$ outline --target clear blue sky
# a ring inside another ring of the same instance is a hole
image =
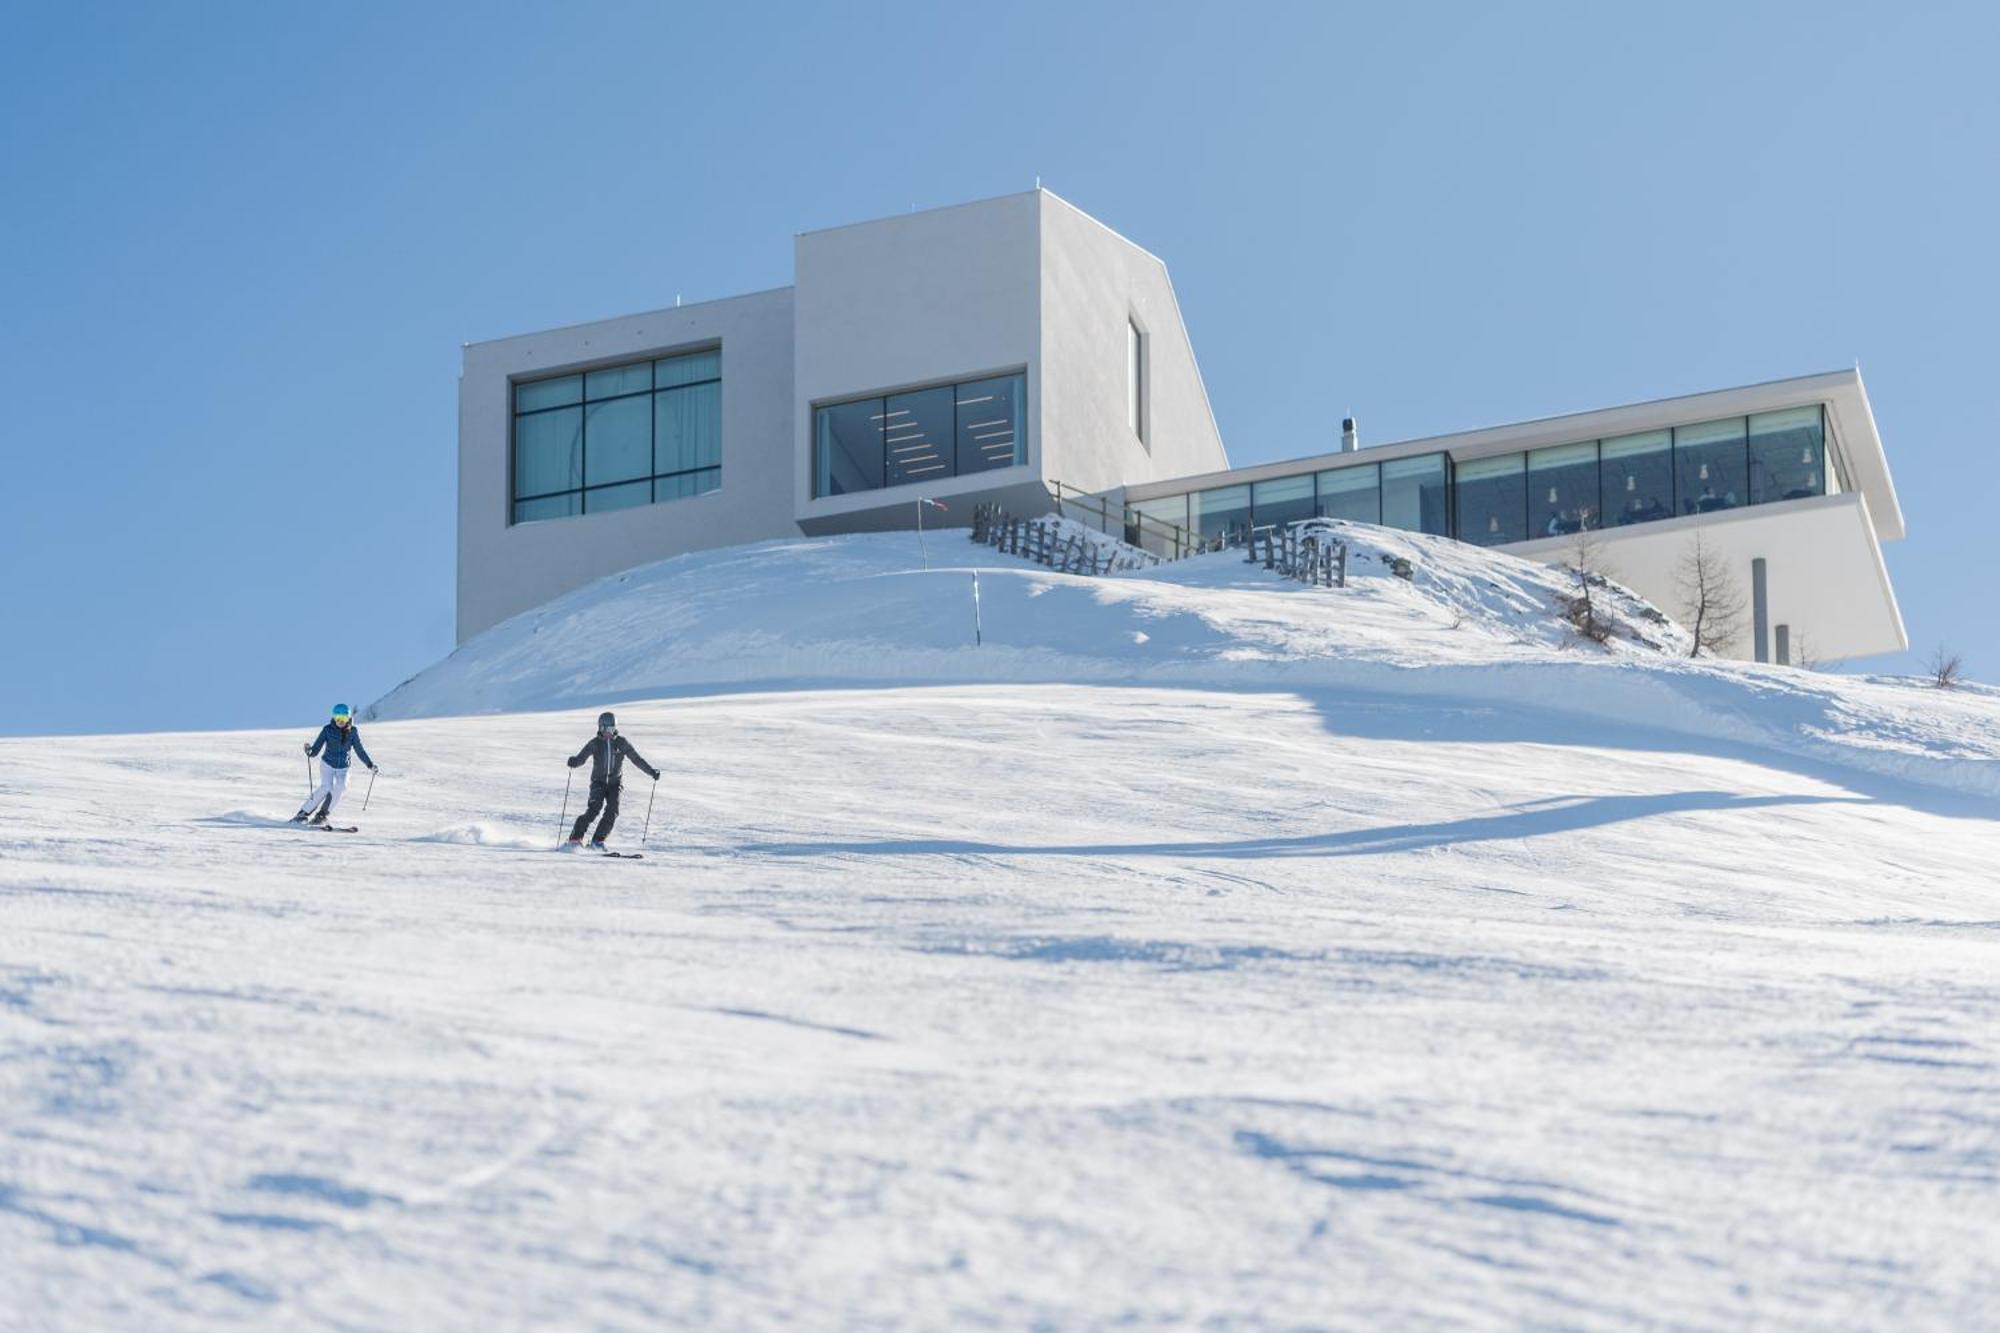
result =
[[[793,232],[1046,184],[1168,260],[1232,459],[1250,463],[1329,447],[1328,421],[1351,407],[1378,441],[1861,363],[1913,534],[1886,550],[1915,646],[1958,645],[1975,675],[2000,678],[1991,464],[2000,290],[2000,11],[1993,6],[1500,6],[1071,3],[1044,5],[9,5],[0,64],[0,733],[315,724],[336,698],[361,706],[452,647],[456,379],[461,342],[789,283]]]

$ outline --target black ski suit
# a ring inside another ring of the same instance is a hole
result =
[[[588,806],[572,828],[571,841],[581,840],[592,819],[602,810],[602,818],[591,840],[598,843],[604,842],[618,817],[624,759],[630,758],[636,766],[657,781],[660,775],[622,735],[614,735],[609,743],[601,732],[566,762],[572,769],[589,762],[593,764]]]

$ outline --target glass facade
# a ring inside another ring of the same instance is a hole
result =
[[[1534,450],[1527,454],[1528,530],[1530,537],[1562,536],[1602,527],[1598,443],[1594,442]]]
[[[1836,453],[1828,448],[1823,407],[1815,405],[1449,463],[1443,453],[1351,465],[1129,503],[1128,526],[1139,516],[1189,528],[1203,537],[1240,541],[1253,527],[1294,522],[1314,515],[1373,523],[1495,546],[1831,493],[1842,489]]]
[[[1257,482],[1252,486],[1253,508],[1258,524],[1283,524],[1316,517],[1315,480],[1311,473]]]
[[[1385,462],[1381,466],[1381,522],[1387,526],[1436,535],[1450,535],[1448,498],[1449,468],[1446,456],[1440,453]]]
[[[622,509],[700,494],[719,488],[721,466],[720,351],[712,350],[514,384],[510,521],[520,523]]]
[[[1664,429],[1605,439],[1600,443],[1601,485],[1608,525],[1620,526],[1670,517],[1674,512],[1672,433]]]
[[[1748,501],[1748,465],[1746,419],[1741,417],[1674,428],[1675,473],[1681,514],[1708,513],[1740,506]]]
[[[1234,543],[1245,541],[1252,527],[1289,523],[1317,516],[1381,523],[1439,535],[1449,535],[1448,466],[1443,453],[1377,464],[1372,463],[1130,502],[1127,507],[1127,533],[1137,534],[1148,549],[1166,549],[1166,535],[1158,525],[1171,524],[1199,537]]]
[[[1380,467],[1373,464],[1321,471],[1315,480],[1317,499],[1316,516],[1372,523],[1381,523]]]
[[[1013,374],[816,407],[814,414],[814,494],[816,498],[875,490],[888,486],[914,485],[1026,463],[1025,375]]]
[[[1753,504],[1825,494],[1826,461],[1823,421],[1817,407],[1752,415],[1747,419],[1749,450],[1749,495]]]
[[[1204,538],[1220,538],[1232,545],[1247,541],[1251,520],[1251,489],[1249,485],[1236,485],[1196,492],[1191,495],[1191,526]]]
[[[1457,530],[1462,540],[1475,544],[1491,546],[1524,541],[1527,535],[1525,454],[1516,453],[1461,462],[1456,469]]]

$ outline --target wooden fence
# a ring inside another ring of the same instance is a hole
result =
[[[1301,531],[1298,524],[1258,526],[1250,530],[1248,545],[1248,563],[1257,563],[1286,577],[1315,586],[1342,588],[1346,587],[1347,545],[1322,529]]]

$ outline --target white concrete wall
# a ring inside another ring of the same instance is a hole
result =
[[[1775,626],[1789,624],[1795,655],[1802,634],[1815,657],[1828,661],[1904,651],[1909,643],[1864,497],[1857,492],[1789,501],[1608,529],[1600,534],[1604,571],[1678,619],[1685,615],[1674,576],[1696,531],[1706,547],[1725,563],[1744,594],[1742,633],[1729,656],[1754,659],[1751,595],[1753,559],[1766,560],[1771,660],[1775,661]],[[1511,553],[1555,564],[1572,557],[1575,538],[1550,538],[1501,548]]]
[[[466,346],[460,388],[457,638],[462,641],[495,623],[599,577],[675,554],[799,533],[792,510],[793,292],[788,288]],[[719,341],[722,351],[722,488],[711,493],[631,509],[510,526],[511,378],[667,353]]]
[[[1036,424],[1039,395],[1039,191],[799,235],[795,243],[795,377],[791,396],[792,484],[788,491],[798,518],[811,529],[884,507],[884,492],[814,499],[812,495],[812,407],[817,403],[1020,370],[1027,371],[1028,465],[940,481],[925,492],[944,497],[1015,485],[1036,475],[1042,443]],[[906,508],[909,502],[898,490],[895,505]]]
[[[1042,231],[1041,284],[1042,333],[1039,414],[1043,476],[1087,492],[1226,468],[1228,462],[1165,265],[1153,256],[1053,194],[1039,194]],[[1148,417],[1145,443],[1130,428],[1128,405],[1128,320],[1135,319],[1147,339]]]

